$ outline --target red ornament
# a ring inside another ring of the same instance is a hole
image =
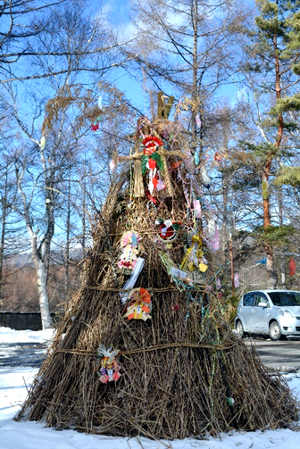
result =
[[[148,162],[149,168],[149,169],[153,169],[153,171],[156,167],[156,161],[153,159],[149,158]]]
[[[172,311],[179,311],[180,307],[179,302],[176,303],[178,304],[174,304],[173,302],[172,307]]]
[[[145,147],[144,151],[142,152],[146,155],[150,155],[154,153],[158,147],[163,145],[163,142],[158,137],[150,135],[146,135],[142,142],[142,143]]]
[[[175,230],[172,226],[168,227],[163,223],[159,225],[159,234],[162,239],[167,240],[172,240],[175,236]]]
[[[158,203],[158,202],[157,198],[152,196],[149,191],[148,189],[146,192],[146,195],[149,200],[150,201],[155,205],[159,204]]]
[[[92,124],[91,126],[91,130],[93,131],[97,131],[99,128],[99,123],[95,124],[96,125]]]
[[[292,257],[289,263],[290,276],[293,276],[296,272],[296,264],[293,258]]]

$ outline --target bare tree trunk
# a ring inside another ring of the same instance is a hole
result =
[[[5,181],[4,195],[2,198],[2,223],[1,232],[0,253],[0,300],[2,299],[2,295],[3,275],[3,271],[4,251],[5,235],[6,227],[7,205],[7,174],[6,172]]]
[[[71,182],[69,178],[68,183],[68,190],[67,209],[67,213],[66,232],[66,236],[65,257],[65,299],[67,299],[69,291],[69,271],[70,249],[70,231],[71,209]]]
[[[45,265],[39,257],[38,259],[34,260],[37,276],[37,282],[39,294],[39,303],[41,315],[42,324],[42,328],[45,329],[51,328],[51,319],[47,286],[48,273]]]
[[[45,190],[45,216],[47,227],[43,237],[41,239],[40,244],[38,241],[38,236],[39,230],[35,231],[33,229],[33,225],[30,214],[30,204],[22,187],[22,180],[26,169],[23,166],[20,174],[20,167],[16,166],[16,172],[17,186],[21,196],[23,204],[23,212],[22,214],[25,221],[27,230],[29,234],[31,242],[32,256],[36,270],[38,291],[39,291],[39,300],[43,330],[51,327],[51,319],[47,286],[50,258],[50,250],[52,238],[54,234],[54,222],[53,199],[53,191],[51,173],[46,165],[46,161],[44,157],[43,147],[40,145],[40,153],[44,168]]]
[[[266,263],[266,268],[268,276],[268,288],[276,288],[278,280],[278,277],[275,271],[274,266],[274,252],[272,247],[269,243],[265,241],[264,244],[267,258]],[[277,35],[275,35],[273,39],[274,48],[275,52],[275,67],[276,81],[275,85],[276,93],[276,98],[277,100],[281,98],[281,78],[279,60],[277,54],[278,47],[277,40]],[[267,229],[270,225],[270,203],[269,190],[267,196],[263,200],[264,228],[265,232]],[[265,164],[263,174],[263,180],[268,185],[269,176],[270,176],[271,167],[276,151],[270,153]],[[277,149],[280,147],[281,142],[283,133],[283,118],[282,114],[278,114],[278,122],[277,135],[275,143],[276,150]]]

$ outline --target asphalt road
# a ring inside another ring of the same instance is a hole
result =
[[[255,346],[260,358],[265,365],[271,368],[278,369],[283,372],[300,372],[300,340],[287,340],[273,341],[269,339],[253,338],[245,338],[244,340],[247,345],[253,345]]]
[[[276,368],[283,372],[300,372],[300,340],[294,341],[285,340],[277,342],[275,342],[269,339],[255,338],[251,337],[252,338],[245,338],[244,341],[247,345],[253,345],[255,346],[262,361],[265,365],[273,369]],[[16,367],[20,366],[31,367],[39,367],[45,358],[46,349],[46,345],[38,343],[26,343],[10,344],[0,343],[0,367]]]

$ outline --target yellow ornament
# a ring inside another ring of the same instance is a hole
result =
[[[193,262],[189,262],[187,265],[189,271],[191,271],[191,272],[195,270],[196,268]]]
[[[206,264],[202,263],[200,263],[199,266],[199,270],[202,272],[207,272],[205,271],[209,268],[208,267]]]

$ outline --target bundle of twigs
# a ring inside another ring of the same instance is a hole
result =
[[[168,259],[179,265],[184,255],[184,239],[179,238],[170,250],[161,240],[156,238],[155,219],[171,214],[173,220],[189,225],[183,181],[173,182],[175,198],[168,198],[154,209],[144,197],[130,204],[124,187],[128,181],[126,170],[111,190],[94,232],[95,245],[85,263],[84,280],[80,290],[73,299],[57,331],[52,345],[17,419],[25,418],[41,421],[55,428],[73,428],[85,432],[124,436],[141,435],[154,438],[172,439],[204,435],[207,431],[214,435],[230,429],[242,429],[249,430],[282,427],[296,419],[296,402],[282,377],[269,371],[260,361],[255,351],[249,348],[230,331],[223,317],[219,297],[213,292],[207,293],[205,286],[198,284],[186,285],[173,281],[168,269]],[[136,284],[150,291],[152,301],[151,320],[129,320],[123,315],[128,304],[120,302],[120,296],[127,277],[118,271],[116,263],[120,254],[120,238],[126,230],[136,231],[142,238],[139,255],[145,259],[145,264]],[[100,344],[120,351],[118,361],[121,366],[120,379],[116,382],[100,383],[95,371],[97,364],[97,350]]]

